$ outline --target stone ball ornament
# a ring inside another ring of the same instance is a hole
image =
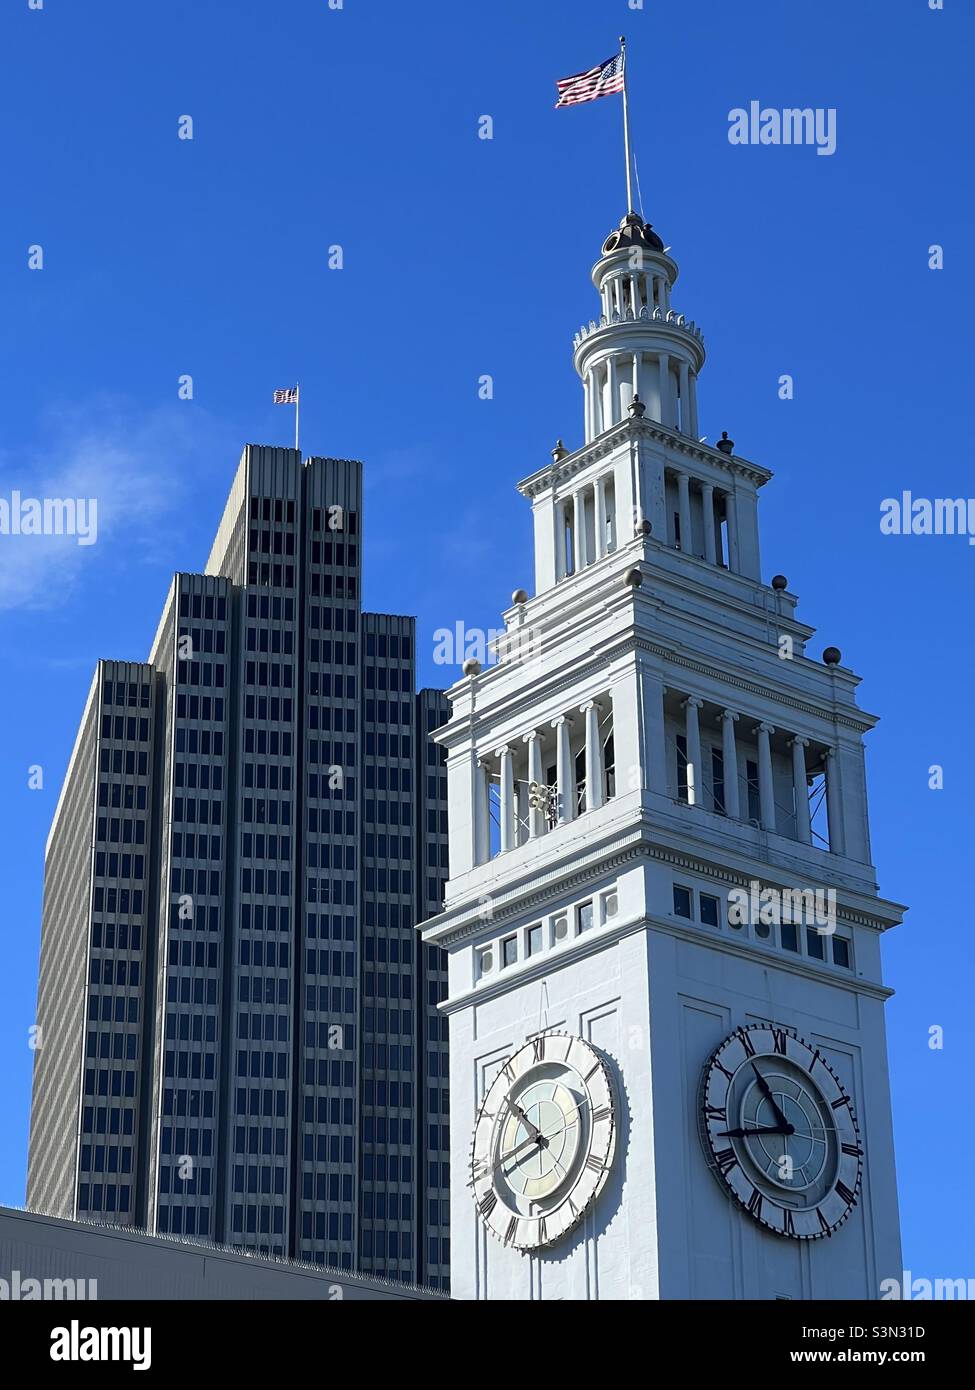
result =
[[[841,663],[842,655],[840,649],[834,646],[830,646],[824,650],[822,658],[824,663],[828,666],[835,666]]]
[[[463,675],[470,677],[476,676],[481,673],[482,667],[481,663],[475,658],[467,658],[463,663],[462,667]]]

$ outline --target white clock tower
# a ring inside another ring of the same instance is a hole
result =
[[[870,851],[862,737],[876,721],[856,706],[857,678],[832,647],[816,660],[784,577],[762,581],[757,500],[771,473],[735,453],[733,442],[699,443],[697,382],[705,357],[701,331],[671,306],[678,269],[649,225],[631,212],[605,242],[592,274],[601,311],[575,338],[574,363],[584,385],[585,441],[520,482],[534,512],[535,597],[515,593],[495,666],[468,663],[438,740],[448,752],[450,875],[445,910],[422,929],[449,957],[453,1297],[464,1299],[872,1299],[901,1268],[879,938],[904,910],[879,897]]]

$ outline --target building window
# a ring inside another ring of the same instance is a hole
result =
[[[530,956],[538,954],[543,948],[542,924],[537,924],[527,928],[526,935],[526,955]]]
[[[502,940],[502,967],[506,968],[516,963],[518,958],[517,945],[517,936],[511,936]]]
[[[816,927],[806,927],[806,943],[807,955],[812,958],[825,961],[825,940],[823,935]]]
[[[834,964],[847,969],[851,968],[851,960],[850,943],[848,939],[833,935],[832,943],[832,956]]]
[[[720,900],[713,896],[702,893],[699,898],[700,919],[702,924],[717,928],[719,923],[719,910]]]
[[[617,915],[618,909],[618,892],[614,889],[605,893],[602,898],[602,919],[604,922]]]
[[[673,905],[674,915],[686,919],[691,919],[693,915],[692,906],[692,893],[688,888],[675,884],[673,888]]]
[[[797,953],[799,950],[799,938],[797,925],[794,923],[782,923],[781,928],[781,946],[786,950]]]
[[[576,912],[576,924],[577,934],[592,928],[593,923],[593,904],[591,901],[579,905]]]

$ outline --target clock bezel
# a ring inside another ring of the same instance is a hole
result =
[[[845,1224],[859,1200],[862,1183],[863,1149],[858,1121],[852,1099],[819,1048],[807,1042],[790,1026],[771,1022],[746,1024],[734,1030],[710,1055],[704,1067],[699,1090],[698,1119],[703,1149],[709,1166],[725,1195],[761,1226],[780,1237],[807,1241],[831,1237]],[[795,1207],[756,1185],[735,1156],[736,1145],[745,1143],[722,1137],[721,1132],[739,1121],[727,1115],[727,1101],[741,1068],[762,1057],[785,1059],[805,1073],[805,1081],[837,1119],[833,1158],[837,1169],[821,1201]]]
[[[507,1248],[528,1254],[551,1248],[577,1227],[603,1190],[615,1158],[617,1131],[617,1104],[614,1083],[605,1058],[587,1040],[566,1032],[548,1032],[536,1035],[514,1051],[499,1070],[476,1113],[469,1162],[469,1184],[478,1214],[486,1229]],[[576,1174],[556,1203],[533,1217],[509,1207],[492,1165],[496,1138],[512,1115],[504,1108],[512,1092],[521,1087],[535,1069],[560,1065],[585,1092],[589,1108],[586,1147]],[[562,1044],[553,1054],[552,1044]]]

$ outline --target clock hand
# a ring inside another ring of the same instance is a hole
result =
[[[741,1138],[758,1136],[775,1135],[787,1137],[795,1133],[794,1127],[790,1125],[749,1129],[741,1128],[720,1132],[721,1137],[728,1137]]]
[[[767,1082],[753,1061],[751,1065],[756,1077],[757,1082],[761,1091],[770,1104],[780,1125],[786,1126],[789,1133],[794,1133],[785,1116],[777,1104]]]
[[[530,1121],[524,1111],[515,1102],[510,1102],[511,1109],[528,1129],[532,1131],[531,1138],[537,1139],[540,1133],[539,1129]]]

